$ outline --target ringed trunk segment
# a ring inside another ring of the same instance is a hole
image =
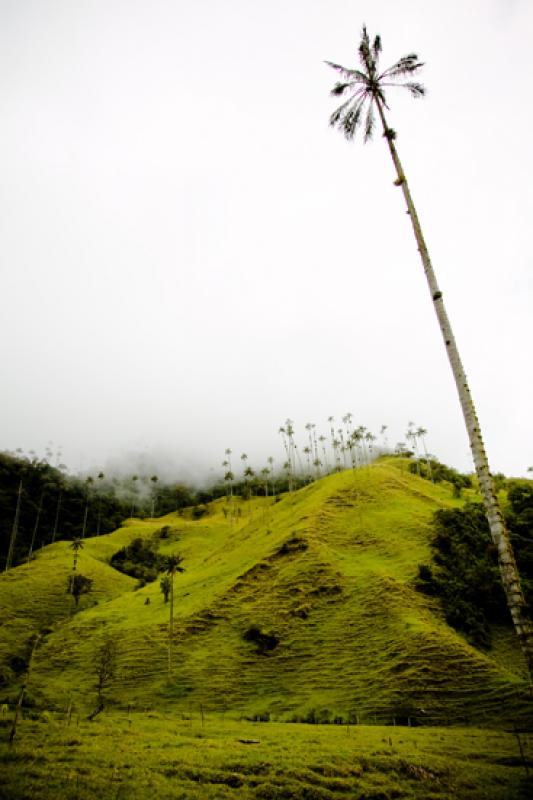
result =
[[[431,262],[420,224],[403,169],[394,142],[394,134],[388,126],[380,100],[376,97],[376,103],[397,175],[395,185],[401,186],[421,258],[428,285],[452,370],[467,430],[474,463],[492,539],[497,548],[500,574],[510,613],[526,659],[531,679],[533,675],[533,628],[521,586],[518,570],[509,537],[497,499],[477,416],[468,383],[442,297]]]

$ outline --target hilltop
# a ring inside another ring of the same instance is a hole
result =
[[[14,697],[18,659],[23,658],[32,632],[45,632],[33,662],[29,698],[43,708],[63,709],[71,698],[78,710],[90,710],[95,701],[94,663],[107,636],[117,645],[117,671],[106,693],[109,705],[164,711],[194,707],[264,719],[324,721],[371,720],[439,724],[452,723],[505,724],[528,716],[526,673],[510,627],[494,631],[492,651],[477,650],[446,624],[437,601],[415,590],[417,565],[429,561],[433,514],[437,508],[461,506],[447,483],[435,485],[408,472],[404,459],[384,459],[371,466],[326,477],[281,498],[220,499],[208,504],[198,520],[191,510],[155,519],[131,520],[115,532],[86,540],[78,562],[79,571],[92,579],[94,589],[75,610],[66,589],[73,556],[68,542],[58,542],[41,550],[36,559],[0,577],[0,600],[3,620],[0,656],[5,696]],[[137,581],[114,570],[109,563],[112,554],[138,537],[156,542],[161,554],[181,553],[186,571],[175,579],[175,631],[172,673],[168,675],[168,611],[157,581],[137,589]]]

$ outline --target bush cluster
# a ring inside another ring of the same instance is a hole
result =
[[[152,582],[156,580],[160,571],[164,568],[164,558],[157,551],[156,544],[151,540],[146,541],[139,537],[133,540],[128,546],[122,548],[112,555],[110,562],[111,566],[123,573],[138,579],[142,584]]]

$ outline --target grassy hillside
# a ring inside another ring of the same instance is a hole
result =
[[[95,666],[104,637],[111,637],[117,647],[117,672],[107,692],[109,702],[138,708],[230,710],[233,714],[288,719],[412,721],[422,723],[471,722],[500,724],[529,715],[522,659],[509,630],[496,633],[494,651],[480,653],[444,623],[437,602],[413,590],[418,564],[428,562],[432,513],[439,507],[459,504],[447,485],[434,485],[407,472],[401,461],[390,459],[367,468],[327,477],[276,502],[273,498],[213,502],[200,520],[172,515],[155,520],[131,521],[115,533],[87,540],[79,558],[79,571],[94,579],[94,593],[80,600],[80,612],[73,614],[65,586],[73,555],[64,542],[45,549],[31,565],[19,567],[0,578],[0,602],[5,609],[1,658],[6,672],[13,654],[23,650],[33,630],[44,627],[49,631],[35,658],[29,694],[49,708],[64,708],[70,695],[80,710],[95,704]],[[109,567],[110,555],[136,537],[151,538],[164,526],[170,526],[168,538],[159,539],[160,553],[181,552],[186,572],[175,579],[175,636],[172,674],[168,674],[167,650],[168,610],[157,582],[136,590],[136,582]]]

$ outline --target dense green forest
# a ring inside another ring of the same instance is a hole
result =
[[[496,548],[492,542],[484,507],[480,503],[467,501],[463,508],[439,509],[434,514],[434,535],[431,543],[433,555],[432,563],[419,566],[418,589],[441,600],[447,623],[465,634],[472,644],[484,648],[491,647],[491,624],[511,623],[499,572]],[[506,480],[500,475],[497,481],[506,495],[506,501],[503,505],[506,522],[521,578],[522,586],[528,607],[533,609],[533,485],[530,481]],[[460,476],[447,474],[449,468],[439,471],[440,465],[433,462],[433,474],[439,476],[443,471],[456,492],[461,486]]]

